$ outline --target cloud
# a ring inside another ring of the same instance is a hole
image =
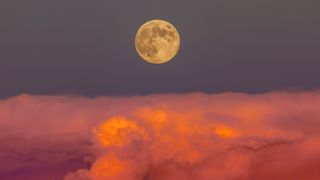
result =
[[[0,101],[0,179],[25,179],[106,180],[113,180],[124,179],[128,180],[197,179],[320,179],[320,174],[317,169],[320,165],[320,92],[303,92],[297,93],[275,92],[273,93],[251,95],[236,93],[210,94],[197,93],[185,94],[165,94],[131,97],[101,97],[95,98],[56,96],[40,96],[22,95]]]

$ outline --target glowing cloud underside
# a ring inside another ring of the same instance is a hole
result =
[[[214,95],[209,95],[200,93],[181,95],[154,95],[141,97],[121,98],[102,97],[93,99],[78,97],[31,96],[23,95],[0,101],[0,179],[36,179],[95,180],[129,180],[216,179],[320,179],[320,153],[320,92],[308,92],[304,93],[272,93],[257,95],[250,95],[229,93]]]

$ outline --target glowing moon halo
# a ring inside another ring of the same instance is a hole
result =
[[[155,64],[162,64],[167,62],[174,58],[178,51],[180,46],[180,37],[178,32],[174,26],[168,22],[163,20],[151,20],[142,25],[138,30],[135,37],[135,46],[138,53],[141,58],[148,62]]]

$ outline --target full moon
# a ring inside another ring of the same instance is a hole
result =
[[[174,26],[168,22],[163,20],[151,20],[142,25],[138,30],[135,37],[135,46],[138,53],[141,58],[148,62],[155,64],[162,64],[167,62],[171,60],[177,53],[179,49],[180,43],[180,37],[178,32]]]

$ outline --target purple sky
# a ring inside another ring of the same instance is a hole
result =
[[[320,2],[316,0],[226,0],[174,1],[170,0],[154,1],[126,1],[112,0],[108,1],[86,0],[30,0],[26,1],[10,0],[1,0],[0,5],[0,98],[16,95],[24,92],[35,94],[72,94],[93,96],[102,95],[126,95],[177,92],[217,92],[230,91],[254,93],[287,89],[313,89],[319,87],[320,67]],[[169,63],[162,65],[152,65],[140,60],[134,48],[134,36],[139,26],[148,20],[156,18],[166,19],[175,25],[181,36],[181,49],[175,59]]]

